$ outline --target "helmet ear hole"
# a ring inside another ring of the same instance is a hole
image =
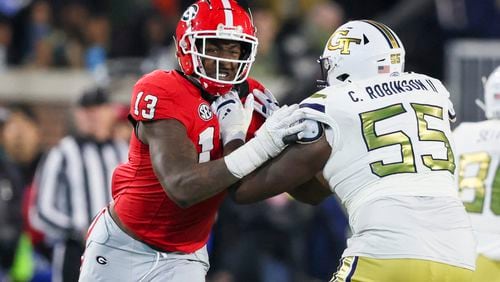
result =
[[[347,79],[350,75],[346,73],[339,75],[335,78],[338,80],[343,82],[343,81],[347,80]]]

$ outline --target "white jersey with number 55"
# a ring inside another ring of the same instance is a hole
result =
[[[460,196],[471,218],[473,226],[478,242],[478,252],[494,260],[500,260],[500,120],[488,120],[474,123],[466,122],[459,125],[453,133],[456,141],[456,157],[457,161],[456,178],[459,190]]]
[[[305,108],[310,118],[327,124],[326,136],[332,145],[332,154],[324,168],[323,173],[331,188],[339,197],[347,210],[353,233],[343,256],[365,256],[381,258],[404,258],[427,259],[473,269],[474,265],[474,242],[468,217],[457,195],[454,182],[455,163],[449,118],[450,107],[449,94],[440,81],[422,74],[406,73],[397,77],[384,76],[353,82],[346,82],[323,89],[301,102],[301,108]]]

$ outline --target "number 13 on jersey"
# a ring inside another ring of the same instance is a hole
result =
[[[158,97],[150,94],[145,95],[142,91],[137,94],[136,99],[134,103],[134,115],[146,119],[150,120],[154,119],[155,112],[158,101]],[[199,154],[199,163],[207,162],[210,161],[210,153],[214,148],[214,133],[215,131],[213,127],[208,127],[199,134],[199,138],[198,143],[201,147],[201,151]]]
[[[142,116],[142,118],[146,119],[150,119],[150,120],[154,118],[155,110],[158,99],[156,96],[148,94],[149,95],[144,96],[144,92],[140,91],[137,95],[136,100],[134,106],[134,114],[137,116]],[[146,103],[146,109],[139,110],[139,105],[142,100]]]

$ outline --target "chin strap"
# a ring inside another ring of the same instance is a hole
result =
[[[316,86],[318,90],[321,90],[329,86],[328,82],[325,80],[316,80]]]
[[[234,86],[233,88],[238,94],[240,98],[240,99],[245,97],[250,93],[250,89],[249,84],[247,80],[246,80],[241,83]]]
[[[199,80],[191,76],[187,75],[181,71],[177,70],[181,75],[189,81],[196,87],[200,90],[201,95],[203,99],[210,103],[210,104],[217,99],[217,96],[213,95],[212,95],[205,90],[202,86]]]

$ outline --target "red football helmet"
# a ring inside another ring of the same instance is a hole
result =
[[[256,30],[254,26],[250,15],[235,0],[200,0],[188,8],[182,16],[177,26],[175,39],[177,51],[176,54],[180,66],[183,72],[187,75],[197,75],[203,88],[209,93],[214,95],[227,93],[231,89],[233,85],[243,82],[248,76],[251,66],[255,59],[257,49],[258,41],[255,35]],[[242,55],[238,60],[217,57],[206,55],[204,48],[207,39],[218,39],[236,41],[241,43]],[[219,79],[220,62],[238,63],[236,75],[232,80],[225,80]],[[202,62],[202,58],[214,60],[216,64],[216,69],[215,78],[207,75]]]

